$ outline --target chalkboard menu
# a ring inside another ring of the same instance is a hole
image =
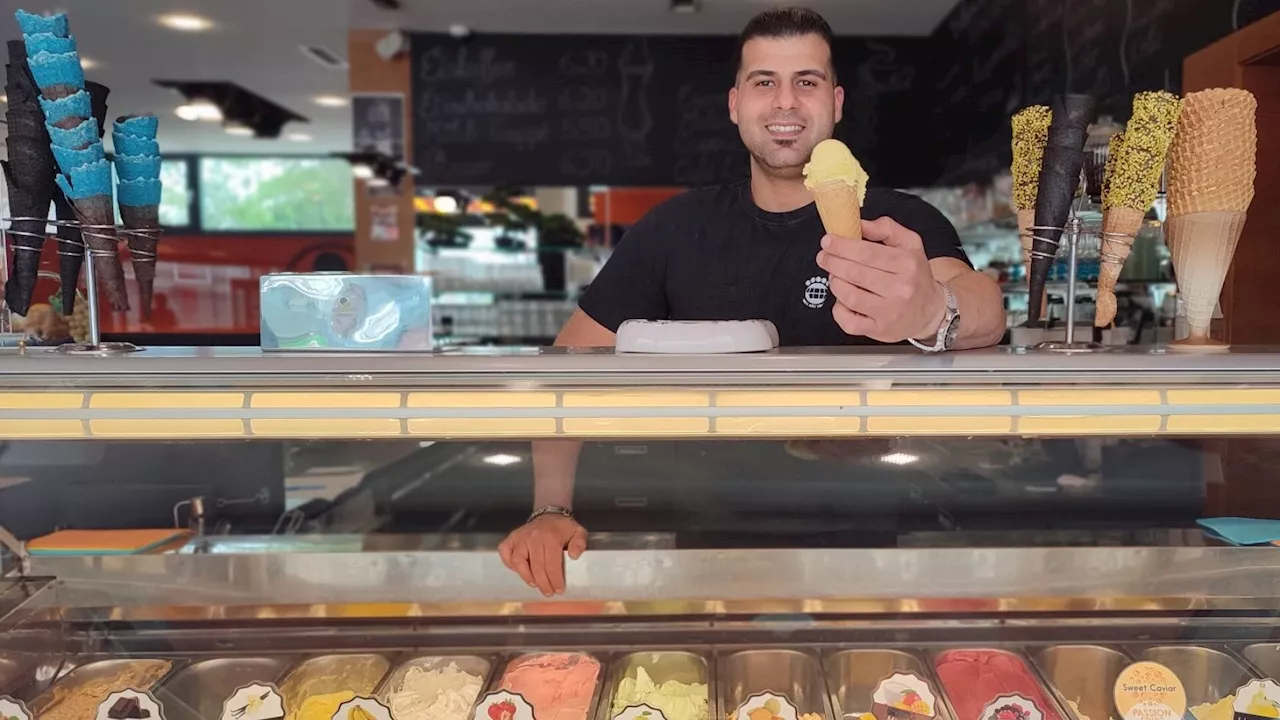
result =
[[[417,34],[412,39],[414,155],[423,185],[513,184],[564,185],[602,184],[699,186],[741,179],[748,175],[748,157],[728,116],[727,95],[733,83],[736,37],[481,35],[461,41],[445,35]],[[913,151],[919,140],[908,133],[927,129],[907,98],[914,87],[918,51],[926,40],[841,40],[836,50],[837,66],[849,94],[841,134],[875,174],[878,165],[884,167],[883,183],[926,180],[931,167],[892,155],[895,144]]]

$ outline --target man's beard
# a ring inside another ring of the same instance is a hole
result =
[[[778,164],[768,158],[768,154],[760,152],[753,148],[748,147],[748,151],[757,167],[768,176],[779,179],[795,179],[803,176],[803,168],[807,160],[807,155],[798,162],[787,161]],[[797,145],[799,141],[788,141],[790,145],[783,146],[790,150]],[[773,143],[777,141],[768,141]]]

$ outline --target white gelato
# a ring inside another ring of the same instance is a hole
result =
[[[409,669],[400,685],[388,698],[393,716],[398,720],[465,720],[470,714],[473,706],[481,691],[482,678],[461,670],[454,662],[444,667],[429,670],[414,666]]]

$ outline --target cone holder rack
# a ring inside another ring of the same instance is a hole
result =
[[[54,240],[59,243],[58,255],[80,255],[80,252],[67,252],[61,245],[72,245],[83,249],[85,257],[84,267],[86,309],[88,317],[88,342],[62,344],[49,350],[60,354],[105,356],[128,354],[146,349],[128,342],[102,342],[99,313],[97,279],[93,261],[94,257],[112,257],[112,251],[98,250],[91,247],[84,241],[83,236],[113,240],[117,249],[120,238],[139,237],[158,240],[162,234],[162,229],[132,229],[114,225],[97,225],[78,220],[61,220],[17,217],[13,218],[0,218],[11,226],[14,221],[40,221],[60,227],[71,227],[79,230],[82,236],[80,242],[56,236]],[[157,262],[155,253],[130,250],[134,262]],[[49,238],[45,235],[4,229],[0,236],[7,238],[9,234],[37,238],[43,242]],[[41,252],[33,248],[23,246],[15,246],[14,251]],[[4,243],[0,242],[0,251]]]
[[[1060,228],[1033,225],[1029,228],[1033,238],[1057,246],[1060,250],[1062,242],[1066,243],[1068,263],[1065,323],[1065,341],[1049,341],[1036,344],[1033,349],[1040,351],[1064,353],[1081,353],[1104,352],[1108,350],[1106,346],[1092,342],[1077,342],[1075,338],[1075,317],[1076,285],[1078,277],[1078,262],[1079,242],[1083,233],[1083,224],[1074,207],[1062,232],[1058,242],[1037,234]],[[1032,258],[1043,258],[1056,259],[1057,253],[1044,253],[1033,250],[1031,254]]]

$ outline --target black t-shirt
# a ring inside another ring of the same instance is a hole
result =
[[[627,319],[706,320],[770,319],[777,328],[782,346],[821,346],[881,344],[866,337],[847,335],[834,321],[825,272],[815,263],[824,229],[814,204],[786,213],[770,213],[759,208],[750,197],[749,182],[687,192],[656,207],[628,230],[604,268],[580,299],[580,308],[598,323],[614,332]],[[872,188],[867,191],[862,215],[865,220],[888,216],[920,235],[928,258],[953,257],[969,263],[954,226],[937,209],[916,196],[892,190]]]

